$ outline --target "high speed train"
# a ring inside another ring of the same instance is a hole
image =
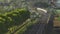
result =
[[[47,10],[41,8],[37,8],[37,10],[42,12],[47,13]]]

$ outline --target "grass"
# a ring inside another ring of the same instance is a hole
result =
[[[16,28],[16,29],[19,28],[19,30],[17,31],[14,34],[23,34],[27,30],[27,27],[31,26],[32,25],[36,23],[36,20],[32,20],[32,21],[29,19],[26,22],[21,25],[18,25],[18,26],[13,26],[13,27],[9,28],[9,32],[6,33],[6,34],[10,34],[13,33],[16,30],[14,28]],[[22,27],[21,26],[22,26]],[[21,27],[21,28],[20,28]]]
[[[58,27],[56,26],[60,27],[60,10],[59,9],[55,10],[57,11],[57,15],[59,15],[59,17],[55,17],[54,23],[54,27]]]
[[[5,0],[0,0],[0,2],[3,2]]]
[[[22,34],[26,31],[28,27],[34,24],[36,24],[37,20],[36,18],[36,20],[29,21],[28,20],[26,25],[25,25],[16,32],[13,34]]]
[[[56,9],[57,13],[59,16],[57,19],[60,21],[60,10],[58,8],[57,11]]]

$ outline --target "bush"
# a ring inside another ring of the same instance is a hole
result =
[[[6,30],[8,30],[8,28],[16,25],[21,25],[24,21],[30,17],[30,12],[28,10],[24,9],[15,9],[17,10],[12,10],[12,11],[4,14],[0,14],[0,33],[2,30],[2,32]],[[3,29],[3,27],[5,28],[7,29]]]

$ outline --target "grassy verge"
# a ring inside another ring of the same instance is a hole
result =
[[[22,23],[25,22],[30,16],[30,12],[24,8],[25,9],[18,9],[12,10],[12,11],[7,13],[7,12],[3,14],[0,14],[0,34],[4,34],[9,31],[10,31],[10,33],[14,31],[16,28],[15,27],[19,28],[18,27],[18,25],[24,24]]]
[[[56,9],[58,16],[59,14],[59,17],[57,18],[60,22],[60,11],[59,8],[57,11]]]
[[[26,24],[22,27],[16,32],[13,34],[22,34],[26,31],[28,27],[34,24],[36,24],[37,20],[38,19],[34,20],[30,21],[32,20],[30,20],[26,22],[28,24]]]
[[[57,15],[59,15],[59,17],[55,17],[54,23],[54,27],[60,27],[60,10],[59,9],[55,10],[57,11]]]

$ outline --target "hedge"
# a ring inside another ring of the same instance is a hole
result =
[[[28,10],[24,9],[14,9],[16,10],[12,10],[12,11],[7,13],[7,12],[4,14],[0,14],[0,34],[4,33],[5,32],[9,30],[7,29],[13,26],[20,25],[24,22],[24,21],[30,17],[30,12]]]

